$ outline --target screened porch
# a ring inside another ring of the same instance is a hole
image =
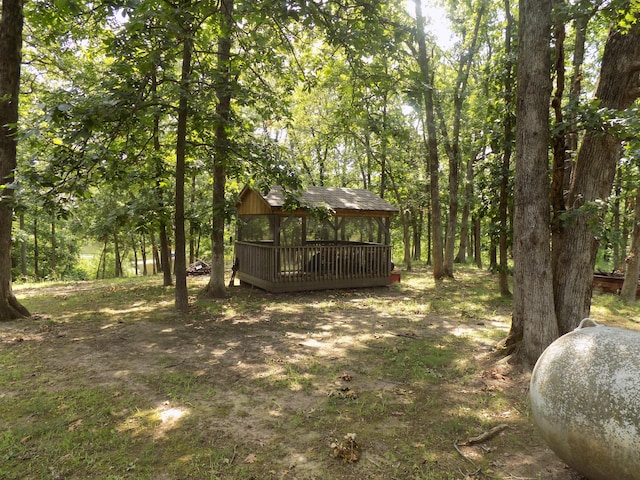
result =
[[[265,196],[252,189],[243,190],[238,208],[238,233],[235,245],[236,275],[242,284],[248,284],[273,292],[283,292],[324,289],[383,286],[390,284],[393,267],[391,259],[390,232],[390,219],[397,209],[367,190],[323,187],[313,187],[302,193],[302,204],[324,205],[332,214],[319,219],[303,207],[290,212],[283,209],[284,195],[276,186]]]

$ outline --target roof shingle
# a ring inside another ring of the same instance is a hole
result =
[[[390,204],[372,192],[364,189],[345,188],[337,187],[316,187],[312,186],[301,192],[301,201],[307,204],[321,206],[323,205],[335,211],[343,210],[389,212],[394,213],[398,211],[396,207]],[[284,205],[285,197],[281,187],[272,187],[268,194],[264,198],[272,208],[280,208]]]

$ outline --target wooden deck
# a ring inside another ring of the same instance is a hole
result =
[[[391,269],[391,251],[389,245],[362,243],[336,243],[328,244],[320,243],[301,246],[275,246],[271,243],[236,242],[235,255],[238,260],[237,277],[240,281],[275,293],[324,289],[369,287],[389,285]]]
[[[612,293],[619,294],[621,289],[624,281],[624,275],[600,274],[594,274],[593,282],[593,286],[594,290],[600,291],[606,293]],[[636,297],[640,299],[640,283],[639,281],[636,292]]]

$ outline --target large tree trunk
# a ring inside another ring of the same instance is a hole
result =
[[[592,279],[599,240],[598,226],[601,225],[604,209],[599,205],[605,205],[611,191],[620,149],[620,140],[609,133],[592,131],[586,133],[576,159],[571,188],[568,196],[566,220],[562,223],[555,252],[554,279],[555,306],[560,334],[573,330],[583,318],[589,316],[592,290]],[[628,108],[638,96],[640,85],[640,23],[636,23],[627,34],[612,30],[606,43],[596,95],[602,108],[622,110]]]
[[[210,281],[207,287],[208,294],[216,299],[226,296],[226,288],[224,278],[224,235],[226,211],[225,195],[226,175],[226,166],[230,152],[228,131],[231,121],[231,105],[233,82],[231,67],[230,63],[231,59],[232,33],[234,22],[233,16],[234,0],[221,0],[221,30],[218,40],[218,68],[220,73],[216,89],[218,101],[216,109],[215,146],[213,174],[212,225],[212,260]]]
[[[434,88],[433,77],[427,54],[424,27],[424,20],[420,0],[414,0],[415,4],[417,37],[418,42],[419,56],[418,61],[424,85],[424,97],[425,105],[429,171],[430,179],[431,221],[431,240],[433,276],[437,281],[445,276],[443,250],[442,212],[439,191],[439,168],[438,147],[433,92]]]
[[[508,206],[510,189],[509,190],[510,167],[513,137],[512,113],[513,105],[513,67],[511,41],[513,22],[509,0],[505,0],[504,5],[507,20],[505,31],[505,52],[506,62],[505,66],[504,87],[505,114],[504,123],[504,147],[501,171],[499,201],[499,215],[500,231],[498,244],[499,248],[499,286],[500,294],[505,297],[511,297],[508,280],[509,275],[508,260],[509,210]]]
[[[551,90],[550,63],[551,0],[520,0],[519,47],[517,73],[518,79],[516,109],[516,161],[514,203],[514,283],[513,318],[510,336],[514,341],[522,337],[515,359],[525,366],[531,367],[545,348],[557,337],[558,333],[553,304],[552,276],[549,241],[550,236],[549,219],[549,168],[548,155],[549,133],[549,103]]]
[[[636,298],[638,281],[640,270],[640,187],[636,187],[636,194],[634,220],[629,254],[626,260],[625,278],[623,284],[620,295],[624,302],[635,302]]]
[[[191,62],[193,47],[193,41],[189,27],[185,26],[183,43],[182,66],[180,85],[180,97],[179,101],[176,146],[176,172],[175,195],[175,260],[174,269],[176,286],[175,291],[175,308],[179,311],[184,312],[188,311],[188,294],[186,268],[185,212],[185,168],[186,146],[187,126],[189,110],[188,106],[190,91]]]
[[[20,77],[23,16],[22,0],[3,0],[0,21],[0,321],[30,316],[29,312],[17,300],[12,291],[11,250],[12,241],[13,193],[14,172],[17,164],[16,139],[16,129],[18,118],[18,100]]]

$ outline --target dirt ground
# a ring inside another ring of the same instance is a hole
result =
[[[404,287],[351,291],[319,292],[281,296],[235,287],[223,310],[212,312],[207,303],[194,298],[194,314],[182,317],[172,312],[170,299],[150,305],[148,299],[135,300],[93,319],[87,314],[77,319],[72,311],[55,319],[45,312],[35,312],[32,320],[0,324],[0,348],[37,348],[48,360],[33,374],[50,378],[52,387],[61,388],[81,377],[97,385],[116,385],[168,405],[176,403],[140,379],[168,371],[206,380],[213,393],[210,399],[203,392],[191,397],[188,409],[209,409],[212,418],[198,426],[235,445],[231,462],[262,463],[264,468],[250,478],[416,478],[409,465],[403,473],[401,450],[390,456],[389,437],[419,450],[422,437],[441,420],[421,414],[413,419],[407,404],[425,399],[415,393],[416,386],[383,374],[371,364],[377,350],[388,357],[396,350],[401,354],[420,339],[463,338],[469,344],[468,374],[463,385],[446,380],[428,385],[454,405],[495,390],[508,398],[501,414],[487,413],[503,430],[471,447],[462,445],[467,438],[448,438],[446,458],[424,458],[432,463],[433,478],[469,478],[576,480],[583,478],[571,470],[545,446],[527,414],[528,374],[517,371],[495,353],[489,330],[507,332],[508,312],[498,312],[490,318],[424,308],[423,293]],[[367,432],[363,438],[357,419],[343,417],[330,426],[322,407],[330,396],[348,396],[351,391],[389,400],[386,422],[379,427],[397,430],[395,438],[381,432],[381,440]],[[345,432],[358,432],[358,462],[340,462],[330,454],[337,455]],[[81,284],[47,291],[60,302],[86,288],[88,297],[116,295],[118,289],[90,291],[94,286]],[[179,424],[178,416],[157,426],[155,434],[160,439]],[[288,388],[262,388],[288,377]],[[25,299],[37,292],[19,289],[18,296]],[[312,374],[314,365],[324,373]],[[295,381],[290,379],[296,371],[300,377]],[[419,404],[414,411],[425,412]],[[224,404],[224,415],[217,413]],[[394,457],[399,465],[389,464]]]

